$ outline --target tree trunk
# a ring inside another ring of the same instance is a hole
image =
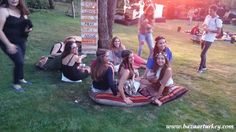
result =
[[[107,19],[108,27],[109,39],[110,41],[113,37],[113,31],[114,17],[116,10],[117,0],[108,0],[107,7],[108,5],[107,10]]]
[[[109,33],[108,29],[107,16],[107,1],[109,0],[98,0],[98,34],[99,38],[98,43],[98,48],[108,48],[109,42]]]
[[[55,9],[55,7],[54,0],[48,0],[49,4],[49,8],[51,9]]]

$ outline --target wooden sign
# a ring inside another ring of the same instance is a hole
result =
[[[95,54],[97,49],[98,33],[98,5],[97,0],[81,0],[81,28],[82,46],[82,52],[85,53],[91,54]]]

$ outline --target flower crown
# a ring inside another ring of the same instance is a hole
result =
[[[161,52],[157,53],[155,57],[159,57],[157,56],[162,55],[166,57],[167,57],[167,54],[164,52]]]

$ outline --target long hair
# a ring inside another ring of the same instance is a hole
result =
[[[155,39],[155,45],[153,51],[153,58],[155,58],[155,57],[159,52],[163,52],[164,51],[160,51],[159,47],[158,49],[158,44],[161,39],[166,39],[162,36],[157,36]]]
[[[133,65],[129,60],[130,53],[131,54],[133,53],[129,50],[123,50],[122,52],[122,56],[123,60],[122,63],[121,63],[118,71],[119,75],[121,74],[120,71],[123,66],[124,69],[128,69],[130,72],[129,78],[133,77],[134,73],[134,70]]]
[[[113,50],[117,49],[117,46],[116,48],[114,44],[116,39],[119,39],[120,43],[120,47],[119,45],[118,50],[124,50],[122,46],[122,43],[119,37],[116,36],[112,38],[109,48],[111,51],[115,51]]]
[[[162,57],[163,55],[165,59],[165,63],[163,67],[162,68],[161,72],[160,73],[159,79],[160,81],[163,77],[167,68],[170,66],[169,63],[169,62],[164,52],[161,52],[157,54],[154,58],[154,64],[153,71],[155,74],[160,67],[157,63],[157,57],[162,55]]]
[[[65,43],[65,47],[63,52],[62,53],[62,60],[64,58],[71,53],[72,45],[74,42],[72,41],[67,41],[67,43]]]
[[[109,66],[109,63],[108,63],[104,61],[104,57],[108,51],[109,50],[103,49],[98,49],[96,53],[97,59],[96,57],[96,61],[92,64],[91,68],[92,66],[91,71],[91,78],[95,81],[99,81],[103,79],[103,77],[102,77],[105,73],[107,70]]]
[[[19,0],[19,3],[16,7],[20,10],[20,14],[23,15],[29,15],[30,12],[29,11],[26,5],[25,6],[25,1],[23,0]],[[8,0],[2,0],[0,4],[0,5],[5,7],[8,8],[9,6]]]

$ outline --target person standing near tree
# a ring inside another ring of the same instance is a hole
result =
[[[32,31],[32,26],[33,26],[31,22],[28,18],[29,12],[26,6],[25,5],[23,0],[2,0],[0,4],[0,46],[4,53],[13,61],[15,66],[14,68],[13,77],[14,75],[13,88],[18,92],[23,92],[24,90],[21,86],[20,84],[30,84],[24,78],[24,59],[26,47],[26,43],[28,35],[29,32]]]
[[[205,19],[203,24],[203,28],[204,32],[202,37],[201,48],[202,49],[201,54],[201,59],[200,64],[198,69],[198,73],[201,73],[207,70],[206,63],[206,56],[207,52],[211,45],[214,41],[216,37],[216,35],[220,33],[222,28],[222,21],[217,14],[217,6],[215,5],[211,5],[209,8],[209,15],[207,15]]]
[[[153,49],[154,45],[153,37],[152,32],[153,32],[152,29],[154,21],[154,13],[155,9],[154,5],[149,3],[149,5],[148,6],[144,8],[144,14],[140,17],[138,27],[138,37],[139,43],[138,52],[138,56],[140,56],[141,57],[143,46],[146,40],[146,42],[149,48],[149,55],[150,55]]]

